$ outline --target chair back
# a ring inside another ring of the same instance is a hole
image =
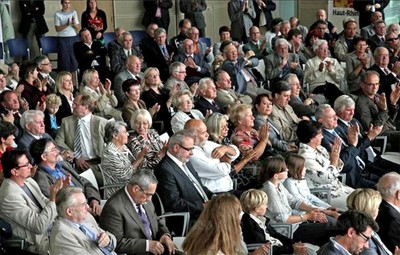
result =
[[[27,57],[28,61],[30,58],[30,54],[27,40],[24,38],[14,38],[16,39],[11,39],[6,42],[8,47],[7,56],[8,58],[21,57]]]
[[[133,38],[133,45],[135,46],[139,46],[140,41],[142,41],[146,36],[146,31],[142,30],[133,30],[129,31],[131,34]]]
[[[207,46],[208,47],[212,46],[211,45],[211,38],[205,37],[200,37],[199,40],[199,42],[205,43]]]
[[[116,38],[116,36],[114,32],[106,32],[103,34],[104,42],[105,46],[109,45],[107,44],[115,40]]]
[[[40,40],[41,48],[40,46],[40,51],[42,55],[47,55],[50,53],[57,53],[58,51],[58,38],[55,36],[47,36],[45,37],[41,37]]]

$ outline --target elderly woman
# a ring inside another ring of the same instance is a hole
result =
[[[171,100],[167,90],[163,89],[163,84],[161,83],[159,69],[151,67],[144,72],[144,77],[142,81],[142,100],[145,102],[148,109],[159,106],[159,110],[154,116],[154,121],[162,124],[156,128],[159,133],[167,132],[170,135],[172,135],[171,122],[171,114],[170,112]],[[170,95],[176,91],[171,90]]]
[[[61,105],[59,108],[58,112],[56,113],[57,123],[59,125],[61,125],[61,120],[65,117],[72,115],[72,107],[74,99],[73,91],[74,87],[72,81],[72,75],[70,72],[62,71],[60,72],[59,72],[56,78],[55,85],[55,92],[61,99]]]
[[[117,99],[111,90],[111,81],[107,78],[104,86],[100,81],[98,72],[94,69],[87,69],[83,74],[82,79],[82,83],[83,87],[81,88],[81,92],[84,93],[89,94],[94,97],[97,101],[96,109],[95,110],[95,114],[104,117],[108,119],[113,118],[116,120],[122,121],[121,112],[115,109],[118,103]]]
[[[254,128],[257,130],[265,124],[269,126],[269,140],[273,148],[278,152],[296,151],[299,148],[293,143],[289,143],[282,139],[280,133],[270,115],[272,111],[272,104],[273,106],[272,100],[269,94],[260,94],[256,96],[254,102],[254,106],[253,108],[256,114],[254,122]]]
[[[106,124],[104,140],[106,144],[103,154],[101,165],[104,178],[104,186],[115,184],[120,184],[122,186],[128,182],[132,174],[142,162],[147,152],[146,148],[139,153],[137,153],[134,157],[126,145],[128,141],[128,133],[126,129],[126,125],[124,122],[116,121],[111,121]],[[104,190],[104,197],[108,198],[116,192],[120,187],[111,187]]]
[[[215,112],[210,115],[205,121],[205,123],[207,127],[207,131],[209,135],[209,139],[219,144],[230,144],[231,142],[229,138],[226,136],[228,136],[229,128],[228,122],[229,118],[228,116],[220,113]]]
[[[180,90],[173,95],[172,99],[172,103],[175,113],[171,120],[172,131],[175,133],[178,131],[182,130],[186,122],[191,119],[197,119],[204,120],[204,116],[199,110],[193,109],[193,105],[192,94],[189,90]]]
[[[366,70],[370,68],[375,62],[373,57],[368,49],[367,39],[360,37],[354,39],[353,43],[355,47],[355,51],[350,54],[349,55],[346,60],[346,75],[349,88],[349,92],[356,92],[360,87],[361,79],[361,75],[366,72]]]
[[[310,92],[317,94],[324,94],[327,99],[333,104],[334,100],[339,96],[343,94],[340,90],[340,82],[345,79],[345,73],[339,62],[334,58],[329,58],[329,48],[327,40],[317,39],[313,46],[314,51],[316,52],[316,56],[313,58],[308,60],[306,64],[305,69],[304,81],[309,84]]]
[[[133,129],[133,127],[130,122],[131,122],[134,112],[140,109],[146,109],[146,105],[144,101],[140,99],[140,95],[141,91],[140,87],[140,83],[138,80],[134,79],[126,79],[122,84],[122,90],[126,96],[126,100],[123,106],[122,111],[122,117],[124,121],[128,124],[128,129]]]
[[[363,212],[368,215],[375,219],[376,219],[379,211],[379,207],[382,201],[382,196],[378,191],[368,188],[360,188],[355,190],[348,196],[347,201],[347,206],[349,210],[357,210]],[[382,241],[377,232],[373,232],[371,237],[368,241],[368,248],[364,249],[359,255],[390,255],[392,254]],[[396,255],[400,255],[400,251],[397,247],[393,254]]]
[[[144,151],[146,151],[144,158],[140,165],[141,168],[148,168],[152,169],[158,165],[158,164],[165,155],[167,150],[167,143],[164,143],[156,131],[150,128],[152,124],[152,119],[150,114],[147,110],[143,109],[138,109],[133,115],[132,120],[132,124],[134,132],[129,135],[128,142],[128,147],[133,155],[139,154]]]
[[[279,156],[273,156],[266,159],[264,165],[259,175],[259,181],[262,185],[262,190],[268,195],[268,210],[266,213],[266,217],[270,219],[272,223],[288,223],[293,224],[293,240],[296,241],[308,242],[317,245],[321,245],[327,242],[330,236],[329,230],[330,224],[327,224],[328,220],[323,210],[319,208],[312,207],[302,200],[292,195],[287,191],[282,182],[287,178],[288,171],[284,159]],[[294,215],[293,213],[293,209],[302,210],[305,214]],[[308,221],[313,221],[317,223],[308,223]],[[284,233],[277,228],[278,232]]]
[[[322,132],[322,127],[320,123],[313,121],[304,120],[299,123],[297,131],[298,138],[300,142],[299,150],[298,154],[302,156],[305,160],[306,173],[305,175],[309,188],[330,188],[332,197],[331,205],[342,211],[346,211],[346,199],[349,193],[351,193],[353,189],[341,183],[338,178],[339,174],[343,167],[343,163],[339,158],[341,146],[341,141],[338,137],[332,146],[331,154],[321,145],[321,142],[323,137]]]

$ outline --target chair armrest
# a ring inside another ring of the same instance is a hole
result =
[[[289,223],[272,223],[270,224],[273,228],[278,229],[283,229],[286,231],[284,232],[277,231],[280,232],[281,234],[285,233],[284,235],[287,237],[292,239],[293,237],[293,224]]]
[[[183,223],[182,232],[181,236],[184,237],[186,234],[188,230],[189,226],[190,216],[189,212],[173,212],[175,213],[169,212],[167,212],[162,215],[158,216],[159,219],[162,219],[170,217],[179,217],[179,216],[183,217]]]
[[[314,188],[310,189],[310,191],[312,194],[325,193],[327,194],[326,202],[329,204],[330,204],[331,198],[331,190],[328,188]]]

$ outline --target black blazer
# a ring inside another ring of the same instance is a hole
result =
[[[214,100],[215,105],[212,104],[203,97],[201,95],[200,97],[196,103],[194,108],[200,111],[203,115],[204,116],[206,116],[207,110],[212,110],[213,114],[214,112],[218,112],[224,114],[225,114],[223,107],[219,106]]]
[[[172,8],[173,4],[171,0],[166,0],[162,1],[161,0],[159,5],[161,12],[161,17],[156,19],[155,15],[157,10],[157,1],[152,1],[144,0],[143,3],[145,10],[145,12],[142,19],[142,24],[146,27],[152,23],[156,23],[157,24],[168,32],[168,28],[170,23],[170,20],[169,9]]]
[[[196,220],[199,216],[203,209],[203,205],[204,201],[193,184],[187,176],[173,160],[168,155],[167,154],[161,161],[157,169],[155,169],[155,174],[159,182],[157,188],[157,192],[160,196],[166,211],[177,212],[190,212],[190,220]],[[186,163],[188,168],[198,181],[200,183],[202,183],[197,173],[190,162]],[[205,191],[209,198],[214,194],[203,185],[202,186],[203,190]]]
[[[395,246],[400,246],[400,213],[387,202],[383,200],[379,208],[379,212],[376,220],[379,225],[379,229],[378,233],[384,243],[390,251],[394,251]]]
[[[150,43],[145,46],[143,45],[145,44],[141,44],[141,48],[145,62],[146,62],[148,67],[155,67],[159,70],[161,79],[164,83],[169,77],[169,64],[165,59],[157,43]],[[172,47],[166,44],[167,50],[170,57],[174,49]]]
[[[25,35],[29,32],[30,26],[31,22],[32,24],[32,19],[35,19],[35,22],[37,26],[37,30],[39,35],[43,35],[49,31],[48,27],[44,18],[45,10],[44,0],[34,0],[33,2],[29,0],[20,0],[19,2],[21,14],[21,20],[20,25],[18,30],[21,34]]]
[[[267,241],[265,238],[264,230],[252,219],[248,213],[243,213],[241,220],[241,225],[243,236],[244,241],[246,244],[259,243],[266,243]],[[273,254],[292,254],[294,250],[292,245],[296,242],[293,240],[277,232],[269,223],[269,219],[267,219],[266,226],[266,231],[271,236],[279,240],[283,243],[283,246],[273,246]]]

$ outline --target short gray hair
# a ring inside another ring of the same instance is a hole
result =
[[[289,43],[285,38],[278,38],[275,42],[275,49],[277,49],[278,45],[283,44],[287,45],[289,47],[290,44]]]
[[[317,120],[323,117],[325,113],[325,109],[332,108],[329,104],[322,104],[318,106],[315,111],[315,117]]]
[[[161,35],[162,33],[167,34],[167,33],[165,29],[161,27],[157,28],[154,32],[154,38],[155,38]]]
[[[326,40],[322,39],[317,39],[314,43],[312,47],[313,47],[313,51],[315,52],[322,44],[327,44],[328,46],[328,42]]]
[[[181,62],[174,62],[170,64],[169,69],[169,73],[171,76],[174,72],[178,72],[178,69],[181,67],[186,68],[186,66]]]
[[[159,182],[153,173],[153,170],[145,168],[143,168],[135,171],[134,171],[128,183],[130,186],[137,185],[143,189],[147,189],[148,188],[150,184],[156,184]]]
[[[196,133],[192,131],[194,130],[189,130],[183,129],[185,130],[181,130],[175,133],[174,134],[170,139],[168,145],[169,145],[169,149],[172,149],[175,144],[182,144],[184,140],[188,138],[192,138],[194,141],[196,138]]]
[[[104,135],[104,139],[105,143],[109,143],[112,142],[113,138],[119,134],[122,127],[127,128],[127,124],[125,122],[119,121],[109,121],[105,126],[104,130],[105,134]]]
[[[389,172],[382,176],[379,180],[377,184],[377,189],[381,194],[383,198],[388,197],[393,197],[395,196],[397,191],[400,190],[400,176],[398,173],[394,172]]]
[[[193,100],[191,92],[188,90],[179,90],[181,91],[177,91],[172,97],[172,105],[175,111],[178,111],[181,104],[182,103],[180,98],[184,95],[190,96],[189,97],[192,101],[193,104]]]
[[[147,122],[148,120],[149,128],[152,126],[152,117],[149,111],[145,109],[138,109],[140,110],[136,110],[133,114],[130,123],[132,128],[134,129],[134,127],[138,119],[141,118],[145,119]]]
[[[75,196],[72,195],[77,194],[78,194],[82,193],[82,189],[78,187],[66,187],[68,188],[63,188],[58,191],[56,197],[56,206],[57,212],[60,217],[64,217],[67,209],[68,208],[76,205],[77,201]]]
[[[354,101],[350,96],[346,95],[342,95],[335,100],[334,105],[334,109],[337,114],[347,107],[353,107],[355,106],[355,102]]]
[[[210,83],[213,83],[213,80],[210,78],[204,78],[200,79],[198,87],[198,91],[200,91],[206,89]]]
[[[42,111],[36,110],[26,110],[22,115],[20,120],[20,124],[22,128],[22,129],[26,130],[26,125],[32,122],[34,117],[39,115],[40,116],[44,118],[44,113]]]

